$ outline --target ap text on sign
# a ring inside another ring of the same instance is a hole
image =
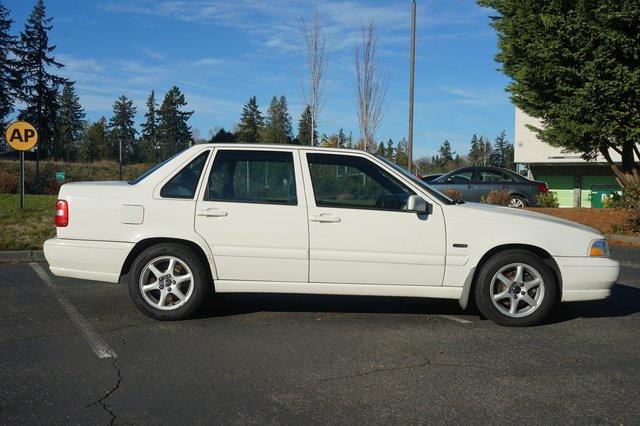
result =
[[[32,149],[36,144],[38,140],[38,134],[35,128],[29,123],[22,121],[12,123],[7,129],[5,135],[7,143],[14,149],[21,151],[26,151]]]

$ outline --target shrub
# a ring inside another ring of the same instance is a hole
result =
[[[624,196],[618,193],[612,193],[611,196],[603,198],[603,207],[606,208],[611,208],[616,209],[621,208],[625,208],[624,203]]]
[[[42,193],[53,192],[54,188],[50,181],[55,178],[56,171],[65,171],[65,181],[62,183],[84,181],[113,180],[119,180],[119,166],[117,162],[111,161],[100,161],[91,163],[67,162],[47,160],[40,161],[40,188]],[[25,161],[25,189],[27,193],[35,193],[36,184],[35,177],[35,161]],[[130,164],[123,167],[123,179],[128,180],[132,179],[140,175],[152,165],[148,164]],[[0,174],[4,172],[17,177],[19,172],[19,161],[9,160],[0,161]]]
[[[0,193],[17,193],[19,185],[19,178],[17,174],[7,173],[9,172],[0,171]]]
[[[640,185],[628,185],[623,191],[621,206],[627,209],[629,216],[626,221],[626,225],[631,232],[640,232]]]
[[[547,191],[549,192],[537,194],[536,197],[538,207],[549,208],[559,208],[559,202],[558,198],[557,193],[551,191]]]
[[[457,202],[463,201],[462,200],[463,195],[460,191],[453,189],[447,189],[443,191],[444,194],[453,200]]]
[[[508,191],[504,190],[494,190],[481,197],[481,202],[487,204],[497,205],[504,206],[508,206],[510,202],[511,197]]]

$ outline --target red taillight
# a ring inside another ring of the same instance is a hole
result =
[[[538,188],[539,192],[544,193],[548,192],[549,189],[547,184],[545,183],[540,183],[539,185],[538,183]]]
[[[68,205],[67,201],[63,200],[57,200],[56,204],[55,223],[56,227],[64,227],[68,226],[69,220],[69,212]]]

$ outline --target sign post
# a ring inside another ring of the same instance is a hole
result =
[[[13,123],[7,128],[5,136],[8,143],[14,149],[19,151],[20,165],[20,207],[22,211],[24,209],[25,177],[24,152],[32,149],[36,144],[38,140],[38,135],[36,129],[29,123],[22,121],[18,121]]]

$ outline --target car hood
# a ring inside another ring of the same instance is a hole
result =
[[[601,236],[599,231],[590,227],[571,221],[540,213],[527,210],[479,203],[465,202],[466,203],[450,206],[455,210],[454,215],[482,220],[498,221],[506,223],[513,223],[526,224],[543,228],[570,228]]]

